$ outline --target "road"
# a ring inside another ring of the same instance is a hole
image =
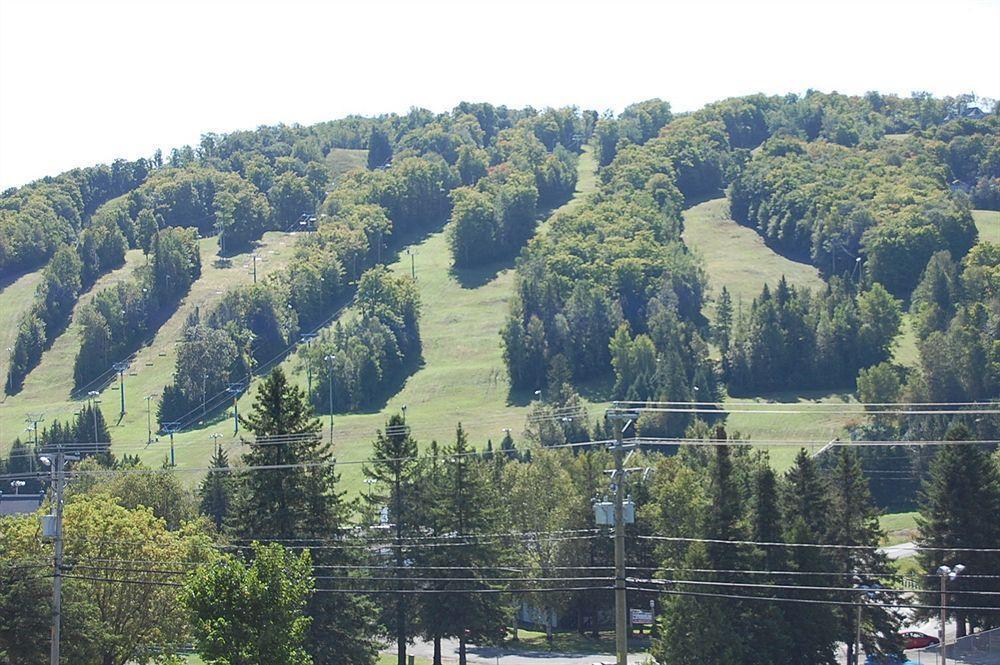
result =
[[[897,560],[903,558],[914,556],[917,554],[916,544],[912,542],[905,542],[894,545],[881,548],[880,551],[885,553],[890,560]]]
[[[544,650],[512,649],[509,645],[499,650],[494,647],[485,647],[471,646],[467,647],[468,663],[483,665],[593,665],[599,663],[613,664],[616,658],[610,654],[585,654],[552,652]],[[458,662],[458,640],[443,640],[442,645],[442,654],[445,662]],[[422,658],[431,658],[433,654],[433,643],[418,641],[409,647],[407,652]],[[628,661],[630,665],[639,665],[648,660],[648,654],[630,654]]]

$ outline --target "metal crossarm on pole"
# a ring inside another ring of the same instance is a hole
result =
[[[626,448],[623,442],[623,433],[638,418],[638,413],[631,410],[611,409],[606,412],[606,419],[615,423],[615,441],[611,448],[615,461],[615,468],[613,476],[614,512],[615,622],[615,634],[617,665],[627,665],[628,643],[628,619],[625,565],[624,493],[624,456]]]

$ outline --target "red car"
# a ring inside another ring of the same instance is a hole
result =
[[[900,634],[904,641],[904,649],[908,650],[913,649],[919,649],[938,644],[940,640],[938,638],[915,631],[909,631]]]

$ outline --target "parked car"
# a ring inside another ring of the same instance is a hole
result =
[[[911,649],[919,649],[938,644],[940,640],[938,638],[916,631],[907,631],[900,634],[904,641],[904,648],[908,650]]]

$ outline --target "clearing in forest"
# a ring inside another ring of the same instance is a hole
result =
[[[140,453],[150,464],[158,464],[166,451],[162,441],[146,449],[147,425],[146,395],[159,396],[172,379],[176,357],[175,342],[180,338],[186,318],[198,307],[206,307],[220,299],[225,290],[238,284],[252,282],[252,272],[247,264],[250,253],[233,256],[219,262],[217,239],[212,237],[200,240],[202,272],[176,310],[155,334],[152,342],[139,350],[125,379],[126,413],[119,423],[120,395],[117,378],[100,391],[101,408],[110,429],[116,453]],[[64,422],[73,418],[85,400],[74,400],[69,396],[73,386],[73,363],[80,347],[79,326],[75,321],[80,305],[89,301],[97,291],[122,280],[131,279],[132,270],[144,260],[140,250],[129,250],[125,266],[105,275],[78,301],[72,322],[43,356],[40,364],[28,375],[22,392],[7,399],[0,416],[7,425],[16,424],[20,427],[29,414],[44,414],[43,426],[48,426],[55,418]],[[287,263],[292,254],[293,235],[281,232],[267,232],[259,244],[256,252],[264,258],[257,266],[258,279]],[[157,430],[154,398],[150,411],[152,430]]]
[[[708,298],[716,298],[724,285],[729,291],[736,309],[741,301],[747,308],[766,282],[773,288],[784,274],[790,285],[816,290],[825,285],[815,267],[788,259],[770,249],[756,232],[733,221],[729,214],[729,204],[727,198],[717,198],[695,205],[684,212],[683,240],[688,247],[703,258],[709,282]],[[711,318],[715,307],[709,307],[707,313]]]

